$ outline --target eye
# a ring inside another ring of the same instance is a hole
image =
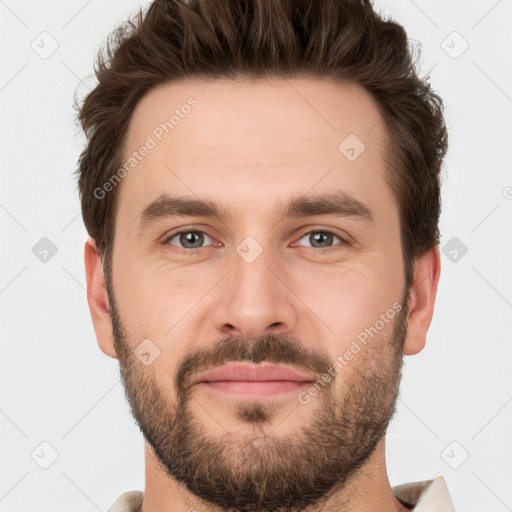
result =
[[[212,238],[203,231],[197,230],[183,230],[178,232],[171,235],[162,242],[165,244],[173,245],[180,244],[182,245],[177,245],[178,249],[184,249],[183,253],[184,252],[192,252],[196,249],[201,249],[206,238],[212,240]],[[175,243],[172,242],[176,239]]]
[[[329,252],[329,249],[331,249],[334,239],[338,239],[342,245],[348,245],[348,243],[339,236],[332,232],[328,230],[312,230],[302,235],[299,241],[304,239],[310,244],[305,246],[314,249],[313,250],[327,248],[328,250],[322,252]],[[337,249],[335,246],[333,250]]]
[[[201,230],[189,229],[185,229],[172,234],[165,239],[161,244],[173,246],[173,250],[184,253],[194,253],[200,249],[204,248],[205,238],[211,242],[214,240],[208,234]],[[338,249],[337,245],[351,245],[334,232],[327,230],[312,230],[303,234],[299,240],[299,242],[305,239],[309,245],[303,245],[309,250],[327,252]],[[335,243],[336,238],[340,243]]]

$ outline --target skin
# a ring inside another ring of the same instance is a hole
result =
[[[305,348],[318,350],[334,361],[348,350],[353,339],[403,296],[404,274],[397,203],[385,178],[384,152],[387,144],[385,125],[371,97],[357,85],[341,85],[306,78],[293,80],[217,81],[189,80],[162,85],[149,92],[138,104],[131,121],[126,146],[128,154],[138,149],[161,122],[193,96],[199,103],[119,184],[113,257],[113,284],[118,312],[125,328],[130,351],[147,337],[157,345],[161,353],[151,366],[139,368],[141,375],[153,375],[160,391],[172,401],[177,400],[173,380],[181,361],[192,350],[215,347],[218,340],[230,336],[251,339],[270,334],[296,336]],[[393,511],[406,510],[394,496],[387,475],[383,436],[361,469],[319,506],[307,510]],[[440,272],[440,255],[437,246],[416,261],[414,283],[409,295],[406,339],[401,350],[403,355],[414,355],[423,349],[432,317]],[[282,219],[277,212],[278,204],[292,197],[324,193],[345,190],[372,209],[376,222],[374,227],[356,218],[316,215],[308,218]],[[213,510],[162,470],[150,445],[145,443],[146,480],[142,512],[200,510]],[[104,273],[94,240],[90,238],[84,247],[89,305],[99,347],[109,357],[117,357]],[[255,432],[253,424],[241,421],[235,413],[238,397],[220,395],[197,386],[190,411],[212,438],[218,438],[226,431],[237,433],[242,440]],[[232,214],[226,221],[200,217],[168,217],[139,231],[139,217],[145,206],[163,193],[217,201]],[[268,434],[284,441],[314,420],[321,399],[306,407],[298,402],[296,392],[278,395],[269,422],[259,426]],[[357,378],[358,372],[376,362],[377,349],[369,348],[348,364],[334,384],[334,396],[341,398],[346,385]],[[201,229],[208,235],[198,253],[186,254],[178,237],[163,243],[178,228]],[[321,248],[312,249],[308,233],[325,229],[352,242],[349,246],[334,237],[330,253]],[[349,161],[337,148],[348,134],[356,134],[367,148],[355,161]],[[264,251],[249,265],[235,250],[247,236],[253,237]],[[379,335],[374,346],[387,351],[392,326],[390,322]]]

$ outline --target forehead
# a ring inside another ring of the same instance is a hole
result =
[[[219,154],[228,160],[262,158],[261,149],[266,150],[263,156],[281,158],[285,155],[308,159],[312,157],[311,151],[317,145],[323,152],[317,156],[318,161],[340,156],[338,145],[347,135],[354,134],[364,144],[384,143],[385,134],[382,119],[373,98],[358,84],[339,84],[307,78],[297,79],[262,79],[249,81],[249,79],[185,80],[163,84],[148,92],[138,104],[132,116],[127,137],[127,147],[136,147],[149,136],[160,146],[173,143],[177,146],[184,144],[187,149],[196,149],[214,156]],[[219,139],[226,143],[219,147]],[[278,138],[269,137],[280,133]],[[190,138],[191,131],[195,137]]]
[[[166,192],[199,197],[246,208],[253,202],[261,210],[267,204],[271,209],[273,196],[279,201],[311,191],[320,193],[332,190],[345,190],[360,198],[365,198],[383,211],[392,207],[391,192],[385,180],[386,171],[384,159],[387,137],[384,122],[372,97],[357,84],[338,84],[306,78],[297,79],[221,80],[184,80],[160,85],[144,96],[133,113],[126,139],[125,163],[130,159],[135,161],[122,182],[119,207],[134,220],[146,204]]]

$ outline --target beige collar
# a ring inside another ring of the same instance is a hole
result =
[[[454,506],[452,501],[444,479],[441,475],[433,480],[422,481],[420,482],[407,483],[393,487],[393,491],[396,497],[408,505],[414,505],[413,512],[455,512]]]

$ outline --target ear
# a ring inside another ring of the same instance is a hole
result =
[[[432,320],[437,289],[440,276],[440,251],[438,246],[437,246],[416,260],[414,275],[414,282],[410,290],[408,303],[409,311],[407,330],[407,336],[404,345],[404,355],[413,355],[418,353],[424,348],[426,341],[426,335]]]
[[[94,239],[89,237],[85,244],[84,253],[87,287],[87,298],[90,311],[98,344],[101,350],[107,355],[113,358],[117,358],[115,348],[111,318],[109,312],[109,303],[105,280],[101,260]]]

